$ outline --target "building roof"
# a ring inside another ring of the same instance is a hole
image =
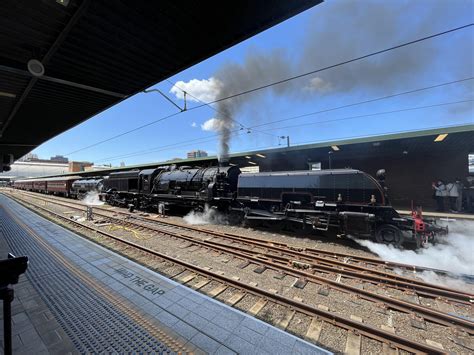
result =
[[[383,135],[341,139],[279,148],[265,149],[254,151],[249,151],[230,154],[230,163],[242,166],[248,165],[247,155],[253,160],[262,162],[270,156],[274,159],[288,159],[289,155],[294,154],[300,155],[304,152],[310,161],[317,161],[321,158],[327,159],[328,151],[332,150],[331,146],[338,146],[340,150],[335,158],[339,157],[347,160],[356,159],[368,159],[378,157],[395,157],[410,152],[420,154],[435,154],[440,150],[444,151],[463,152],[468,151],[474,153],[474,124],[470,124],[411,131],[397,132]],[[204,157],[147,163],[101,170],[100,174],[135,169],[146,169],[166,165],[176,164],[180,166],[187,165],[217,164],[217,156]],[[440,134],[449,134],[442,142],[437,143],[433,140]],[[92,172],[70,173],[92,176],[100,172]],[[260,158],[255,154],[263,154],[266,158]]]
[[[125,99],[219,52],[317,4],[323,0],[273,0],[235,1],[225,6],[212,1],[178,2],[169,0],[157,1],[103,1],[81,0],[59,1],[33,1],[1,0],[0,5],[0,131],[0,154],[13,154],[16,160],[42,143]],[[32,75],[29,68],[38,76]],[[41,62],[44,70],[42,77]]]

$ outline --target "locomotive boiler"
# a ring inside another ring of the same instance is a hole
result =
[[[206,204],[222,209],[229,206],[231,202],[235,197],[240,169],[234,166],[198,168],[186,167],[165,166],[147,170],[112,173],[104,182],[105,199],[113,205],[127,206],[131,204],[137,208],[150,209],[156,209],[163,203],[167,209],[177,207],[203,209]]]
[[[220,206],[230,203],[235,196],[240,169],[235,166],[227,166],[224,167],[190,168],[186,167],[162,172],[155,177],[153,184],[153,194],[159,199],[164,199],[169,202],[177,202],[181,204],[193,206],[197,204],[202,206],[202,203],[211,203],[216,206]]]

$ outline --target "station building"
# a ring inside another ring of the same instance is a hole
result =
[[[47,160],[37,160],[25,161],[18,161],[11,165],[11,170],[0,174],[0,179],[12,179],[30,177],[37,177],[47,175],[58,175],[70,172],[68,162],[62,162]]]
[[[0,173],[0,180],[4,181],[8,181],[20,178],[30,178],[53,175],[61,175],[74,172],[98,170],[102,167],[94,167],[92,163],[86,162],[67,161],[38,159],[27,160],[17,161],[10,166],[11,170],[6,172]]]

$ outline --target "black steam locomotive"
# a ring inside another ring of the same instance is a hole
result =
[[[271,172],[251,174],[241,174],[240,169],[234,166],[200,168],[184,167],[177,168],[172,166],[140,171],[136,170],[110,174],[104,181],[104,197],[111,205],[126,206],[131,208],[150,209],[162,211],[176,207],[200,210],[206,205],[219,209],[244,220],[259,220],[286,223],[297,223],[303,227],[321,231],[334,230],[340,237],[349,235],[373,238],[379,242],[400,245],[407,237],[419,245],[434,239],[437,234],[448,233],[445,229],[423,220],[420,213],[415,213],[410,217],[402,217],[390,206],[383,180],[384,176],[380,173],[379,181],[362,171],[347,169],[312,171]]]
[[[102,178],[82,179],[78,177],[68,177],[42,178],[15,181],[14,188],[81,198],[90,191],[100,192],[100,198],[112,205],[163,212],[174,208],[203,210],[206,205],[229,214],[234,220],[261,221],[274,221],[272,223],[293,224],[319,231],[334,231],[341,236],[349,235],[372,238],[379,242],[399,245],[406,239],[416,242],[420,246],[435,239],[436,235],[447,233],[447,229],[437,226],[434,222],[423,219],[421,210],[414,211],[410,217],[401,217],[389,203],[382,171],[377,174],[377,179],[361,171],[349,169],[310,171],[269,172],[243,175],[238,167],[232,166],[199,168],[189,167],[163,166],[155,169],[137,170],[113,173]]]
[[[234,166],[201,168],[166,166],[141,171],[137,170],[125,172],[112,173],[104,181],[105,200],[112,205],[127,206],[132,205],[137,208],[143,209],[158,208],[165,203],[167,209],[178,207],[203,209],[206,204],[220,209],[224,209],[231,205],[232,201],[236,196],[237,185],[240,169]]]

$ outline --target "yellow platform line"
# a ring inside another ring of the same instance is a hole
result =
[[[44,239],[22,221],[12,214],[12,212],[5,208],[5,210],[10,217],[19,225],[23,228],[54,257],[63,264],[65,268],[75,275],[86,284],[99,292],[102,296],[113,304],[123,313],[130,317],[138,324],[139,324],[151,334],[164,343],[169,348],[179,353],[191,353],[185,346],[169,335],[162,330],[158,328],[147,320],[140,317],[136,310],[131,309],[130,304],[111,292],[79,270],[66,259],[43,240]]]

